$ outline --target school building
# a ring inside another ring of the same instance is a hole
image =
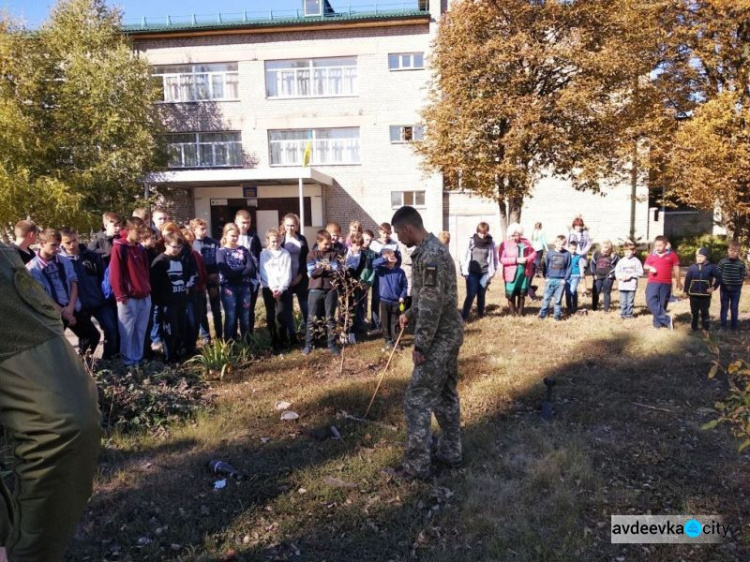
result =
[[[500,239],[497,204],[465,193],[445,191],[441,174],[426,175],[411,145],[424,135],[419,112],[426,102],[430,77],[430,50],[442,15],[448,8],[448,0],[422,0],[351,7],[333,0],[301,0],[300,10],[284,11],[251,12],[205,16],[177,16],[126,22],[124,32],[132,38],[136,52],[148,60],[163,94],[160,104],[169,124],[169,171],[149,176],[148,182],[169,194],[175,217],[182,220],[197,216],[207,220],[214,237],[239,208],[249,209],[260,236],[269,228],[278,226],[285,212],[300,213],[300,193],[304,202],[304,231],[308,236],[333,219],[345,228],[349,220],[360,219],[367,228],[390,219],[395,208],[407,203],[421,210],[429,231],[451,230],[453,256],[459,255],[479,221],[486,220]],[[541,180],[523,209],[523,223],[529,233],[535,221],[542,221],[548,236],[565,232],[575,216],[582,214],[595,239],[623,239],[633,231],[637,237],[651,238],[664,228],[664,214],[650,209],[647,186],[625,184],[603,188],[604,195],[577,192],[566,182],[550,178]]]

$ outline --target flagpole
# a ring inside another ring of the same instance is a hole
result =
[[[300,224],[299,233],[304,235],[305,217],[304,203],[303,186],[303,179],[300,174],[299,183],[299,196],[300,218]]]

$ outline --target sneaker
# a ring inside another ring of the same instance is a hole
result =
[[[385,351],[391,351],[393,347],[393,342],[389,340],[390,341],[386,341],[386,342],[383,349]]]
[[[305,346],[301,351],[302,354],[306,356],[311,354],[312,350],[313,349],[309,346]]]
[[[161,353],[164,351],[162,342],[155,342],[151,344],[151,351],[155,353]]]

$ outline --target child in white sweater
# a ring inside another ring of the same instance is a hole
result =
[[[291,256],[288,251],[281,247],[279,232],[275,229],[271,229],[266,234],[267,247],[260,253],[260,273],[263,298],[266,309],[267,326],[271,337],[271,341],[274,352],[278,352],[289,344],[286,331],[287,315],[291,313],[291,295],[289,288],[292,278],[292,271]]]
[[[621,318],[626,319],[633,318],[634,304],[634,300],[638,282],[638,278],[644,275],[644,271],[641,262],[635,255],[635,243],[628,241],[623,245],[624,253],[622,258],[618,260],[615,269],[615,277],[618,283],[618,287],[620,296],[620,302]]]

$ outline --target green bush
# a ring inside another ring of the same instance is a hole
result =
[[[677,253],[680,258],[680,265],[687,266],[695,262],[695,256],[698,249],[702,247],[708,248],[710,253],[709,258],[710,262],[717,263],[722,258],[726,256],[728,244],[726,236],[702,235],[701,236],[681,237],[676,237],[670,240],[673,248]]]
[[[742,451],[750,445],[750,364],[743,360],[734,361],[725,368],[721,364],[718,359],[718,348],[714,345],[713,350],[717,355],[717,360],[713,364],[708,376],[712,380],[720,371],[726,374],[729,385],[729,393],[725,399],[714,404],[719,417],[703,425],[704,430],[712,429],[721,424],[728,425],[733,435],[740,440],[738,451]]]

